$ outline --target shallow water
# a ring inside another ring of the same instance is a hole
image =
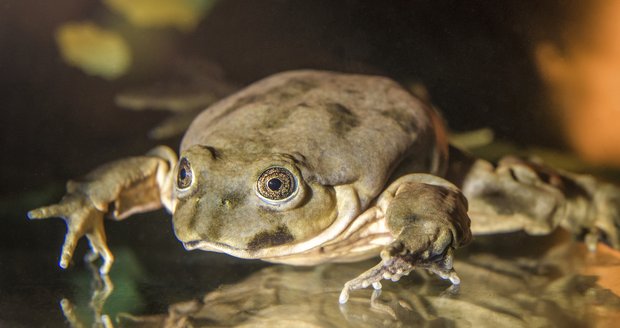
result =
[[[291,327],[410,327],[611,327],[620,317],[620,254],[603,246],[594,254],[588,253],[583,244],[570,241],[565,233],[559,232],[549,237],[530,237],[518,234],[479,238],[469,247],[458,252],[455,267],[463,282],[458,289],[432,275],[417,271],[397,282],[384,281],[381,294],[369,290],[354,291],[345,306],[337,302],[343,283],[375,264],[375,260],[349,264],[332,264],[313,267],[296,267],[238,260],[225,255],[201,252],[184,252],[177,246],[168,250],[123,246],[111,247],[118,258],[108,279],[101,279],[96,273],[96,267],[78,260],[68,271],[61,271],[53,262],[56,258],[55,251],[2,250],[3,287],[0,302],[0,326],[14,327],[45,326],[88,326],[92,324],[137,327],[165,326],[170,327]]]

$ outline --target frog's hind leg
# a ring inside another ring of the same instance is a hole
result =
[[[572,231],[575,235],[584,236],[589,249],[594,250],[598,241],[602,241],[620,250],[620,189],[612,184],[601,182],[590,176],[574,174],[553,169],[542,164],[513,157],[504,157],[496,165],[484,160],[473,158],[452,147],[450,166],[447,178],[458,186],[468,200],[472,234],[486,234],[517,231],[522,230],[531,235],[542,235],[550,233],[560,226]]]

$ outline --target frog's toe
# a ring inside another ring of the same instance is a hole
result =
[[[27,213],[27,217],[31,220],[38,219],[42,219],[54,217],[62,217],[66,215],[67,211],[67,204],[55,204],[48,206],[42,207],[32,210]]]
[[[92,254],[101,256],[103,263],[99,270],[102,275],[107,275],[114,261],[114,257],[112,253],[109,249],[106,242],[106,238],[105,231],[103,225],[103,221],[99,219],[94,226],[92,231],[86,234],[86,236],[88,239],[92,250]],[[92,260],[96,260],[95,256]]]
[[[449,280],[453,285],[459,285],[461,281],[459,277],[454,269],[445,270],[445,269],[437,267],[438,266],[430,266],[427,270],[437,275],[441,278],[445,280]]]
[[[596,252],[598,243],[601,238],[601,236],[599,230],[595,228],[588,230],[588,232],[584,238],[584,242],[586,245],[587,249],[591,252]]]
[[[453,248],[448,248],[440,261],[430,263],[427,267],[427,270],[437,275],[444,280],[448,280],[454,285],[460,284],[460,279],[453,267]]]
[[[363,273],[356,278],[347,282],[342,291],[339,298],[339,302],[343,304],[347,302],[351,291],[366,288],[371,286],[376,290],[380,290],[382,287],[381,280],[383,279],[397,281],[402,277],[409,274],[414,268],[411,264],[401,258],[387,255],[387,251],[382,252],[382,261],[374,267]]]
[[[597,247],[599,242],[603,243],[611,247],[616,249],[620,249],[620,225],[615,226],[609,223],[611,222],[603,222],[602,227],[592,227],[588,229],[584,237],[584,242],[587,248],[591,252],[597,252]]]
[[[339,303],[342,304],[346,303],[348,301],[351,291],[366,288],[372,286],[376,290],[383,288],[379,280],[382,280],[384,275],[387,271],[383,261],[355,278],[345,283],[343,288],[339,297]]]
[[[82,236],[70,230],[65,236],[65,240],[62,247],[61,255],[59,263],[59,266],[64,269],[67,269],[69,265],[75,249],[77,245],[77,242]]]
[[[578,232],[586,231],[584,240],[589,251],[596,251],[598,242],[602,242],[616,249],[620,249],[620,188],[614,185],[596,182],[592,182],[596,188],[592,187],[593,191],[593,205],[594,210],[590,211],[592,218],[580,224],[576,224]]]

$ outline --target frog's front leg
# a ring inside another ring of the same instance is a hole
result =
[[[68,181],[67,186],[67,193],[58,204],[43,207],[32,210],[27,214],[30,219],[40,219],[54,217],[62,217],[67,225],[67,230],[59,264],[63,268],[67,268],[79,239],[85,235],[89,241],[92,253],[89,258],[94,260],[100,255],[104,262],[100,269],[101,274],[107,274],[114,260],[112,254],[107,246],[103,220],[105,214],[109,213],[111,218],[118,220],[124,219],[132,214],[156,209],[164,206],[170,210],[172,206],[171,190],[172,186],[172,169],[177,160],[176,154],[169,147],[161,146],[152,150],[144,156],[123,159],[106,164],[86,175],[82,181]]]
[[[381,252],[381,263],[345,284],[339,299],[340,303],[348,302],[349,291],[367,287],[371,285],[376,289],[381,288],[380,280],[385,279],[396,281],[416,268],[424,268],[457,285],[461,282],[453,268],[453,250],[471,241],[470,222],[467,212],[467,201],[456,186],[441,178],[425,174],[410,174],[397,180],[378,198],[377,206],[384,211],[389,231],[394,237],[394,241]]]

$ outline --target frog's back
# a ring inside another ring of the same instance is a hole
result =
[[[440,121],[432,110],[393,81],[384,77],[344,74],[310,70],[285,72],[268,77],[215,104],[199,115],[189,128],[182,143],[182,150],[197,144],[249,153],[281,153],[294,154],[303,160],[303,165],[310,168],[314,176],[310,178],[327,185],[337,185],[355,183],[358,191],[368,197],[373,197],[379,193],[394,170],[404,161],[410,161],[411,170],[439,173],[446,146]]]

